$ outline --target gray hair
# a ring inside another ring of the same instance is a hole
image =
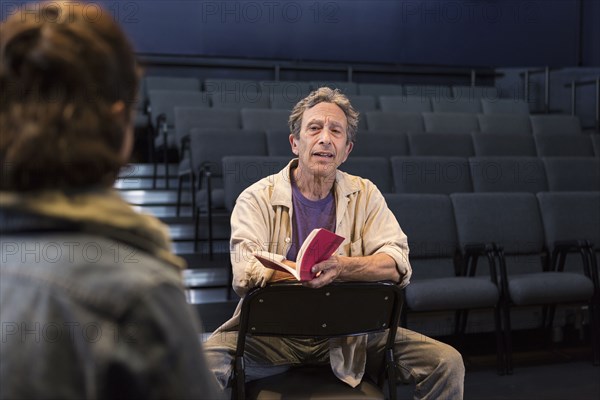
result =
[[[337,89],[332,89],[328,87],[322,87],[312,92],[306,97],[298,102],[293,109],[289,118],[288,123],[291,133],[297,138],[299,138],[303,113],[307,110],[315,106],[320,103],[325,102],[334,104],[341,108],[345,115],[347,120],[347,143],[354,142],[357,134],[359,113],[353,108],[348,98]]]

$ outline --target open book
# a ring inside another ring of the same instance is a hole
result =
[[[311,268],[316,264],[329,258],[337,249],[344,240],[344,238],[328,230],[321,228],[317,228],[310,233],[302,245],[298,252],[295,269],[281,262],[276,261],[271,258],[267,252],[257,252],[253,254],[265,267],[277,270],[290,272],[298,281],[307,281],[314,278],[316,274],[311,272]]]

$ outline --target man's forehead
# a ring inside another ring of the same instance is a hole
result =
[[[341,108],[337,105],[333,103],[322,102],[304,111],[302,118],[303,124],[305,124],[311,121],[323,121],[327,120],[331,123],[339,123],[345,126],[347,124],[347,120],[345,114]]]

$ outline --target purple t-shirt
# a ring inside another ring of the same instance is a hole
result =
[[[291,246],[286,256],[288,260],[295,261],[299,250],[302,244],[313,229],[322,228],[335,232],[335,205],[333,193],[331,192],[323,199],[315,201],[310,200],[303,196],[292,176],[292,199],[293,207],[292,230]]]

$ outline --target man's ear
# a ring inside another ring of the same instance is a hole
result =
[[[298,150],[298,146],[296,140],[296,138],[294,134],[290,134],[289,137],[289,139],[291,147],[293,154],[297,155],[299,154]]]
[[[346,153],[344,158],[342,162],[345,162],[347,159],[353,148],[354,142],[351,142],[346,145]]]

